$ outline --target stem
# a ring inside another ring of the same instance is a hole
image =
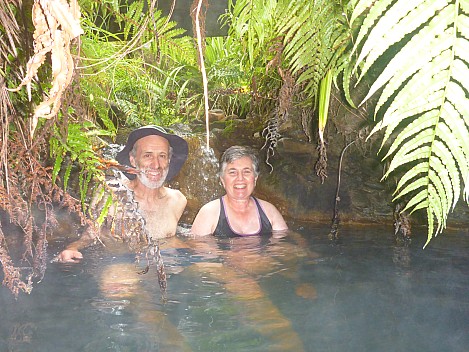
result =
[[[338,174],[337,184],[336,191],[334,209],[334,215],[332,221],[331,231],[330,234],[334,240],[337,240],[338,236],[338,226],[340,221],[339,214],[339,210],[338,205],[340,201],[339,193],[340,189],[341,175],[342,162],[344,154],[347,148],[351,145],[357,141],[355,140],[346,145],[343,149],[341,153],[339,161]]]
[[[203,0],[199,0],[197,5],[196,12],[196,19],[195,23],[196,27],[197,47],[199,56],[200,69],[202,74],[204,94],[205,119],[206,129],[206,141],[207,149],[209,149],[209,126],[208,89],[207,77],[205,67],[203,53],[202,39],[200,25],[199,17]]]

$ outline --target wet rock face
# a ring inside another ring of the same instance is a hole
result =
[[[250,145],[259,151],[261,171],[255,192],[258,197],[268,200],[275,204],[286,217],[291,219],[327,222],[332,220],[336,198],[339,156],[341,152],[340,146],[330,146],[328,152],[328,176],[323,183],[313,170],[318,156],[315,145],[303,140],[286,137],[279,141],[275,153],[269,161],[273,169],[265,162],[266,152],[262,147],[264,140],[261,136],[238,127],[228,134],[225,130],[217,129],[212,130],[210,141],[212,150],[209,156],[205,150],[205,135],[200,133],[185,137],[189,140],[190,151],[189,159],[172,185],[178,188],[188,197],[187,216],[190,220],[201,206],[207,202],[218,197],[224,193],[217,176],[219,158],[225,149],[233,145]],[[363,156],[351,147],[343,158],[339,196],[339,208],[342,221],[373,222],[392,222],[393,207],[390,201],[392,192],[379,182],[382,172],[378,162],[370,156]]]
[[[386,189],[385,185],[378,183],[381,173],[378,165],[369,157],[360,155],[351,147],[346,151],[342,160],[339,189],[337,192],[338,180],[339,157],[344,144],[338,145],[342,148],[329,144],[328,150],[327,171],[328,176],[321,184],[321,179],[316,175],[315,166],[318,156],[315,145],[305,142],[297,144],[295,149],[291,143],[285,149],[285,143],[279,143],[278,151],[273,160],[274,170],[264,178],[266,182],[261,184],[260,191],[279,194],[285,203],[286,214],[290,217],[304,220],[331,221],[338,196],[337,203],[342,221],[348,221],[383,222],[390,219],[392,208],[387,201],[390,197],[390,193]],[[303,152],[309,146],[310,153]]]
[[[337,204],[341,222],[389,224],[392,228],[395,205],[392,201],[396,180],[391,177],[381,183],[384,167],[377,155],[379,140],[365,142],[358,138],[355,143],[347,148],[342,159],[340,177],[340,187],[337,193],[340,156],[345,146],[353,139],[348,135],[340,133],[337,127],[333,125],[326,134],[327,142],[327,177],[323,184],[315,172],[315,165],[318,158],[317,146],[316,142],[310,143],[300,126],[294,126],[289,130],[283,132],[273,155],[268,159],[273,169],[266,163],[266,150],[262,148],[265,142],[261,134],[262,128],[256,128],[256,122],[249,119],[226,121],[226,125],[212,124],[210,139],[210,155],[205,151],[206,135],[200,131],[187,134],[190,147],[189,159],[174,184],[188,197],[188,205],[185,216],[187,222],[191,222],[200,207],[207,202],[220,196],[224,193],[217,176],[218,160],[224,150],[233,145],[248,145],[258,150],[261,164],[261,173],[255,191],[256,196],[268,200],[277,206],[287,219],[321,222],[330,222],[333,218],[337,194],[338,198]],[[469,211],[465,204],[458,204],[455,211],[449,216],[448,224],[455,226],[467,225],[469,221]],[[412,222],[426,224],[423,214],[412,214]]]

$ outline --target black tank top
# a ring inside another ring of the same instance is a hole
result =
[[[230,225],[229,220],[226,215],[224,202],[222,196],[220,199],[220,211],[219,218],[216,229],[213,234],[216,236],[229,237],[252,236],[256,236],[268,234],[272,234],[272,226],[268,218],[264,212],[258,200],[254,197],[252,197],[255,202],[257,209],[260,224],[260,228],[258,232],[251,234],[243,234],[237,233],[233,231]]]

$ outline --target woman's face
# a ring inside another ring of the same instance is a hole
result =
[[[246,156],[227,164],[222,176],[221,177],[221,181],[224,187],[228,197],[235,199],[245,199],[250,197],[254,190],[257,179],[255,175],[252,160]]]

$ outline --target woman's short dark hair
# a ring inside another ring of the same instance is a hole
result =
[[[259,163],[258,158],[256,152],[252,148],[244,146],[231,146],[223,153],[220,159],[219,172],[219,176],[222,176],[226,168],[227,164],[234,162],[234,161],[244,157],[248,157],[252,160],[253,168],[256,178],[259,174]]]

